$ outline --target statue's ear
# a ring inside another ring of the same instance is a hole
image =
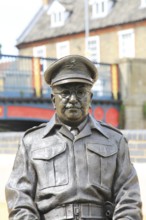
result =
[[[90,100],[90,109],[91,107],[92,100],[93,94],[93,92],[91,90],[90,98],[91,102]]]
[[[56,108],[55,105],[55,97],[53,93],[51,93],[51,99],[53,104],[54,110]]]

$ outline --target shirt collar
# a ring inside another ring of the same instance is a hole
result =
[[[88,120],[88,117],[86,117],[86,119],[76,127],[73,127],[65,125],[63,126],[67,127],[67,128],[69,131],[73,128],[77,128],[79,131],[80,133],[85,126]]]
[[[63,125],[58,118],[56,114],[54,114],[50,121],[47,124],[44,130],[43,137],[45,137],[54,127],[59,126],[61,127]],[[99,122],[94,119],[91,115],[89,115],[89,119],[91,127],[91,129],[96,129],[102,134],[106,137],[109,138],[108,134],[106,132],[104,128],[103,130],[103,128]],[[86,120],[81,123],[78,127],[79,130],[81,131],[84,127],[86,124],[88,120],[88,116],[86,119]]]

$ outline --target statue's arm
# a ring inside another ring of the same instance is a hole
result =
[[[15,220],[13,219],[22,220],[38,220],[40,219],[39,214],[36,207],[34,202],[36,186],[36,175],[31,163],[30,164],[29,156],[22,138],[22,143],[21,143],[16,156],[12,172],[7,184],[6,185],[6,197],[9,214],[9,220]]]
[[[123,136],[122,137],[119,144],[119,149],[117,161],[117,168],[115,176],[113,191],[114,199],[115,204],[116,204],[114,213],[113,220],[142,220],[141,207],[141,202],[139,185],[137,176],[136,171],[131,163],[129,155],[129,151],[127,142]]]

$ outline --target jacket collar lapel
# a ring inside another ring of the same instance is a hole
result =
[[[92,134],[91,129],[96,129],[102,134],[106,137],[109,138],[108,134],[106,132],[98,121],[96,121],[90,114],[89,119],[89,121],[84,128],[79,134],[78,136],[77,134],[76,140],[86,136],[88,136]],[[53,127],[58,125],[59,126],[61,126],[61,127],[59,131],[61,131],[59,132],[66,136],[72,140],[73,140],[73,136],[65,126],[62,126],[61,125],[57,120],[56,115],[55,113],[54,116],[52,118],[47,124],[44,130],[43,137],[44,137],[50,132]]]
[[[60,133],[72,140],[74,139],[73,135],[71,133],[67,128],[66,126],[61,126],[61,127],[59,131]]]
[[[91,115],[90,118],[91,129],[96,129],[107,138],[109,138],[109,136],[105,130],[104,128],[103,130],[103,128],[100,123],[100,122],[95,120]]]
[[[61,124],[57,122],[56,118],[56,114],[55,113],[49,122],[48,122],[44,130],[43,137],[44,137],[48,136],[46,135],[50,133],[49,132],[53,129],[52,128],[58,125],[62,126],[61,125]]]

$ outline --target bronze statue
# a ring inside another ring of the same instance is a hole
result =
[[[92,97],[92,87],[97,78],[97,69],[90,60],[82,56],[76,55],[70,55],[60,59],[48,67],[45,73],[45,79],[52,89],[52,101],[57,112],[49,122],[33,128],[26,131],[21,141],[16,157],[12,173],[6,187],[6,196],[9,212],[9,220],[65,220],[67,219],[80,220],[142,220],[140,191],[136,172],[130,161],[127,142],[120,131],[102,122],[97,121],[88,113]]]

